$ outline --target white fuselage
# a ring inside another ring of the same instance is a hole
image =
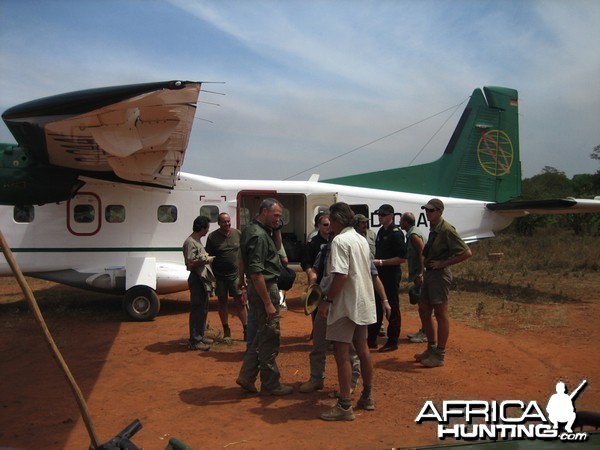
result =
[[[267,197],[277,198],[284,204],[284,236],[297,246],[302,246],[313,227],[314,216],[320,207],[325,207],[336,201],[344,201],[370,218],[370,226],[376,231],[380,225],[374,212],[383,202],[393,205],[396,212],[395,223],[399,224],[401,212],[412,211],[417,218],[417,225],[427,234],[429,226],[421,208],[431,196],[305,181],[225,180],[182,173],[174,190],[139,187],[90,179],[74,198],[64,202],[33,207],[33,216],[25,221],[16,221],[14,206],[0,206],[0,228],[24,274],[89,289],[120,293],[137,284],[146,285],[163,294],[187,289],[187,272],[183,262],[182,243],[192,230],[192,222],[200,214],[208,215],[212,218],[211,231],[217,228],[216,219],[219,212],[226,212],[231,216],[232,226],[241,229],[256,213],[260,200]],[[485,207],[485,202],[441,197],[445,204],[444,218],[454,225],[466,242],[489,237],[509,225],[511,220],[490,211]],[[12,273],[4,258],[0,263],[0,274],[5,275]],[[116,207],[120,218],[115,221],[109,217]]]

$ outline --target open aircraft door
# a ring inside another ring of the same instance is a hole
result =
[[[307,197],[307,210],[306,225],[307,235],[313,230],[314,226],[314,217],[320,212],[328,210],[330,205],[337,202],[338,197],[337,193],[319,193],[317,194],[309,194]]]

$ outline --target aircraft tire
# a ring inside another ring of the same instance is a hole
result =
[[[147,286],[135,286],[126,291],[123,301],[123,310],[131,320],[140,322],[141,321],[151,321],[158,315],[160,308],[160,301],[155,291]]]

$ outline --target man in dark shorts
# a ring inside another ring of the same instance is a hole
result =
[[[228,213],[221,213],[218,217],[219,228],[208,235],[206,243],[206,251],[211,255],[215,256],[212,267],[216,280],[216,294],[218,298],[219,310],[219,315],[224,331],[224,338],[231,338],[231,333],[228,321],[228,296],[232,295],[237,310],[237,314],[243,326],[244,341],[246,340],[247,326],[247,310],[242,298],[242,293],[239,287],[240,238],[242,233],[235,228],[231,228],[231,219]]]

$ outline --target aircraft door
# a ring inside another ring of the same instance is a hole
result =
[[[320,193],[316,194],[309,194],[307,197],[307,210],[306,225],[307,235],[304,237],[306,238],[314,228],[314,217],[320,212],[327,210],[330,205],[337,202],[338,197],[337,193]]]
[[[67,228],[71,234],[78,236],[93,236],[99,231],[101,223],[101,200],[97,194],[89,192],[81,192],[67,202],[68,213],[67,218]]]

